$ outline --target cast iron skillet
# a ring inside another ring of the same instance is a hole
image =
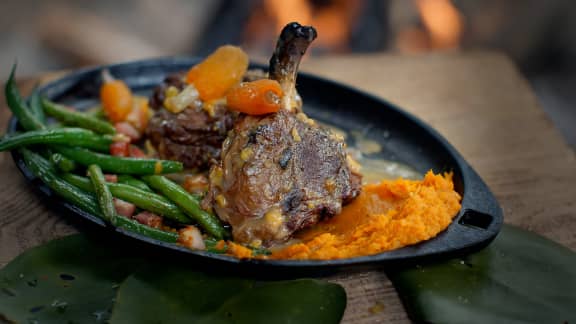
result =
[[[174,250],[200,258],[204,262],[250,269],[254,268],[289,271],[322,270],[363,267],[377,265],[391,265],[402,262],[458,255],[476,250],[488,244],[499,232],[503,219],[502,212],[494,196],[478,175],[451,145],[432,128],[413,116],[385,101],[345,85],[307,74],[301,73],[298,78],[297,87],[304,101],[304,109],[312,118],[329,123],[346,131],[362,131],[368,139],[374,140],[381,144],[383,149],[379,157],[404,163],[423,173],[431,169],[435,172],[453,171],[456,190],[462,195],[462,208],[449,227],[435,238],[415,245],[375,255],[326,261],[306,260],[239,260],[232,257],[187,249],[179,246],[158,241],[120,229],[113,228],[95,216],[83,211],[52,194],[46,186],[39,182],[38,189],[57,204],[74,213],[108,229],[160,247]],[[185,70],[200,60],[196,58],[161,58],[106,66],[115,77],[123,80],[138,94],[148,95],[168,74]],[[97,103],[100,84],[100,73],[103,67],[97,67],[77,71],[42,87],[41,94],[54,101],[70,105],[82,110]],[[13,152],[13,157],[19,169],[28,180],[35,180],[18,154]],[[17,120],[11,119],[9,132],[16,131]],[[252,65],[259,68],[264,66]]]

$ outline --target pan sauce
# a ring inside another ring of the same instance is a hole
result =
[[[334,133],[346,139],[350,135],[353,139],[353,144],[348,146],[348,152],[361,166],[361,171],[363,178],[363,184],[377,183],[383,180],[391,180],[399,178],[409,179],[413,180],[422,179],[423,175],[410,166],[399,162],[373,157],[376,154],[381,153],[384,149],[380,143],[374,140],[367,138],[365,131],[352,131],[348,132],[331,124],[318,122],[321,125],[328,128]]]

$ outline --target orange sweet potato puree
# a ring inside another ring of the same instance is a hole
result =
[[[374,254],[414,244],[434,237],[448,226],[460,208],[460,196],[454,189],[451,174],[436,175],[429,171],[422,180],[386,180],[376,184],[365,185],[361,194],[350,204],[344,207],[342,212],[331,219],[302,232],[296,236],[302,241],[272,252],[271,259],[331,259],[355,257]]]
[[[346,258],[376,254],[410,245],[433,238],[447,227],[460,208],[461,197],[454,189],[452,174],[437,175],[429,171],[422,180],[399,179],[395,180],[384,180],[379,183],[364,185],[361,194],[351,203],[343,208],[342,212],[330,219],[298,233],[295,237],[299,242],[280,248],[272,249],[272,255],[258,258],[281,259],[331,259]],[[227,254],[240,258],[252,258],[252,251],[248,248],[232,242],[228,242]]]

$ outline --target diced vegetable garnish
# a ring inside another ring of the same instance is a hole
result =
[[[190,193],[196,194],[200,194],[207,191],[209,184],[208,180],[206,176],[202,174],[195,174],[193,175],[188,175],[186,176],[182,185],[183,188]]]
[[[166,99],[164,101],[164,108],[173,113],[178,113],[185,109],[188,106],[198,99],[199,95],[198,91],[193,85],[189,85],[180,92],[174,95],[170,95],[170,91],[166,91],[167,93]],[[174,89],[173,87],[170,89]]]
[[[142,135],[141,132],[128,122],[119,122],[115,124],[114,125],[114,129],[115,127],[117,133],[123,134],[127,136],[131,141],[136,141],[140,139]]]
[[[132,111],[133,103],[132,91],[130,90],[124,81],[120,80],[112,79],[108,73],[108,77],[105,77],[104,83],[100,89],[100,97],[103,109],[109,120],[114,123],[124,121],[128,115]]]
[[[237,111],[252,115],[258,115],[276,112],[280,109],[281,100],[280,100],[283,94],[280,84],[276,81],[268,79],[262,79],[254,81],[242,83],[234,87],[228,92],[226,97],[228,108]]]
[[[129,145],[131,145],[127,142],[115,142],[110,145],[110,153],[112,156],[121,157],[128,157],[129,155]]]
[[[213,100],[223,97],[229,89],[240,82],[248,66],[248,57],[246,53],[238,47],[227,45],[219,48],[202,62],[196,65],[189,70],[186,77],[187,82],[193,84],[198,91],[201,99],[205,101]]]
[[[140,148],[136,146],[131,144],[129,147],[129,156],[135,158],[147,158],[147,156]]]
[[[163,218],[160,216],[151,212],[147,211],[143,211],[134,216],[133,219],[144,225],[154,228],[161,228],[163,224]]]
[[[185,246],[189,248],[198,250],[202,250],[207,249],[203,239],[200,230],[196,227],[191,225],[184,228],[179,231],[179,238],[178,242]]]
[[[136,206],[133,204],[117,198],[113,198],[113,200],[116,212],[120,215],[126,217],[131,218],[134,213],[136,210]]]
[[[138,131],[143,132],[147,127],[150,116],[150,112],[147,98],[135,96],[133,100],[133,107],[129,113],[126,117],[125,121],[129,123],[137,129]]]

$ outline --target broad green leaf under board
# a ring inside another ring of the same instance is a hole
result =
[[[311,279],[304,279],[289,281],[261,282],[245,279],[224,277],[193,271],[190,267],[158,265],[147,267],[129,277],[120,288],[110,323],[286,323],[339,323],[346,306],[346,295],[344,289],[339,285]]]
[[[104,323],[109,319],[114,297],[120,283],[142,263],[142,259],[123,254],[121,249],[114,248],[98,240],[91,239],[84,235],[71,235],[29,250],[20,255],[0,271],[0,318],[19,323]]]
[[[417,322],[438,323],[576,323],[576,253],[556,243],[537,235],[511,226],[505,225],[495,241],[484,250],[466,257],[390,271],[388,275],[394,284],[411,318]]]

